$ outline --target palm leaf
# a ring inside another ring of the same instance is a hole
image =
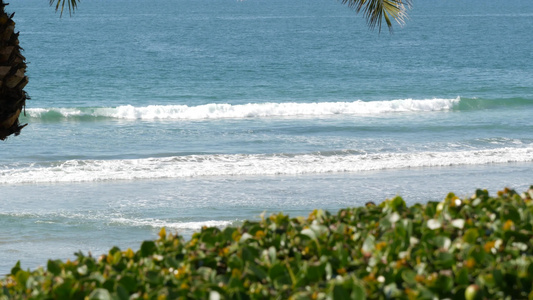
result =
[[[69,13],[70,15],[77,7],[77,5],[80,0],[49,0],[50,6],[55,6],[56,13],[59,9],[60,10],[61,17],[66,6],[67,5]]]
[[[392,24],[391,19],[394,19],[398,24],[403,25],[407,16],[406,9],[411,7],[412,0],[342,0],[342,3],[347,5],[352,8],[355,9],[356,13],[362,12],[367,21],[368,25],[372,29],[378,28],[381,33],[382,21],[384,19],[390,31],[392,31]]]

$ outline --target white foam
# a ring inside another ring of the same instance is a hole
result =
[[[213,220],[193,222],[170,222],[157,219],[137,219],[117,218],[113,218],[110,223],[117,223],[122,225],[138,227],[143,227],[164,228],[179,230],[198,230],[205,226],[210,227],[225,227],[230,225],[233,223],[230,221],[219,221]]]
[[[30,117],[39,118],[51,113],[65,118],[86,116],[136,120],[134,119],[149,120],[161,119],[176,120],[191,120],[237,118],[279,117],[317,116],[340,115],[363,115],[402,112],[415,112],[444,111],[452,109],[460,101],[460,97],[453,99],[431,99],[419,100],[407,99],[383,101],[325,102],[301,103],[252,103],[239,105],[225,104],[208,104],[196,106],[178,105],[154,105],[139,107],[127,105],[110,108],[33,108],[25,110]]]
[[[115,160],[73,160],[45,165],[6,165],[0,172],[0,184],[38,183],[77,182],[173,178],[180,178],[210,176],[274,175],[287,175],[348,172],[408,168],[452,166],[459,165],[476,165],[496,163],[525,162],[533,162],[533,144],[514,148],[508,147],[494,149],[442,152],[387,153],[365,154],[338,154],[330,155],[312,154],[290,155],[240,154],[232,155],[196,155],[155,158]]]
[[[199,230],[203,227],[218,227],[220,228],[232,225],[233,221],[214,220],[183,222],[171,222],[158,219],[149,218],[145,219],[132,219],[119,216],[115,217],[103,214],[93,214],[70,212],[53,212],[49,213],[45,212],[12,212],[8,213],[0,213],[0,217],[12,217],[24,219],[38,219],[34,221],[37,224],[44,224],[69,223],[69,220],[76,220],[77,223],[79,220],[105,222],[111,224],[117,224],[132,227],[141,227],[164,228],[179,230]]]

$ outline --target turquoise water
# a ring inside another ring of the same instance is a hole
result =
[[[30,97],[23,122],[29,123],[20,136],[0,143],[0,273],[6,273],[20,259],[24,269],[46,264],[47,258],[71,259],[78,250],[99,255],[114,246],[138,248],[142,240],[155,238],[161,227],[187,236],[204,225],[221,226],[236,225],[246,219],[257,219],[262,212],[307,215],[314,207],[332,210],[401,195],[409,204],[442,199],[449,190],[466,197],[479,187],[494,192],[507,186],[521,191],[533,183],[533,35],[533,3],[529,1],[444,1],[415,3],[405,27],[396,27],[393,35],[369,31],[362,17],[335,1],[248,1],[163,0],[156,3],[139,0],[83,1],[73,17],[56,15],[44,0],[28,0],[11,3],[27,60]]]

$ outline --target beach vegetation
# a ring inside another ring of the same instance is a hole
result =
[[[24,271],[18,262],[0,282],[0,298],[5,299],[468,299],[533,299],[533,187],[521,194],[507,188],[491,197],[486,190],[477,190],[473,196],[462,199],[450,192],[442,201],[408,206],[401,196],[386,200],[379,204],[368,203],[364,206],[341,209],[335,214],[321,210],[314,210],[306,217],[290,217],[282,213],[263,216],[258,221],[245,221],[241,225],[222,228],[204,227],[187,241],[180,235],[167,233],[163,227],[157,240],[143,242],[138,250],[113,248],[99,257],[77,253],[75,260],[49,260],[45,268]]]

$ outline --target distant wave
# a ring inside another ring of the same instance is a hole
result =
[[[228,221],[221,221],[213,220],[193,222],[173,222],[156,219],[139,219],[117,218],[113,218],[109,223],[137,227],[147,227],[160,228],[164,227],[168,229],[183,230],[200,230],[203,226],[214,227],[225,227],[230,225],[234,222]]]
[[[239,118],[297,117],[303,117],[307,116],[316,117],[332,115],[364,115],[403,112],[418,112],[445,111],[453,109],[460,102],[460,98],[453,99],[432,99],[418,100],[408,99],[384,101],[325,102],[301,103],[290,102],[286,103],[260,103],[238,104],[219,104],[215,103],[195,106],[179,105],[154,105],[139,107],[129,105],[114,107],[57,108],[26,108],[26,115],[31,118],[37,118],[50,121],[66,119],[84,120],[107,119],[148,120],[193,120]]]
[[[494,149],[445,152],[386,153],[364,154],[335,154],[325,155],[320,153],[291,155],[278,154],[274,155],[258,154],[214,155],[196,155],[135,159],[111,160],[71,160],[60,162],[4,165],[0,170],[0,184],[41,183],[76,182],[176,178],[215,176],[270,175],[285,175],[354,172],[376,170],[464,165],[478,165],[496,163],[533,162],[533,144],[523,147],[506,147]]]
[[[19,222],[16,220],[31,220],[36,223],[41,224],[52,224],[56,223],[65,224],[79,224],[80,220],[98,222],[103,222],[112,225],[135,227],[145,227],[160,228],[165,227],[169,229],[180,230],[200,230],[203,226],[214,227],[224,227],[232,225],[235,221],[214,220],[192,221],[165,220],[150,218],[142,219],[138,218],[114,217],[109,215],[81,213],[64,211],[65,212],[41,213],[26,213],[22,212],[0,213],[0,217],[12,219],[11,222]]]

